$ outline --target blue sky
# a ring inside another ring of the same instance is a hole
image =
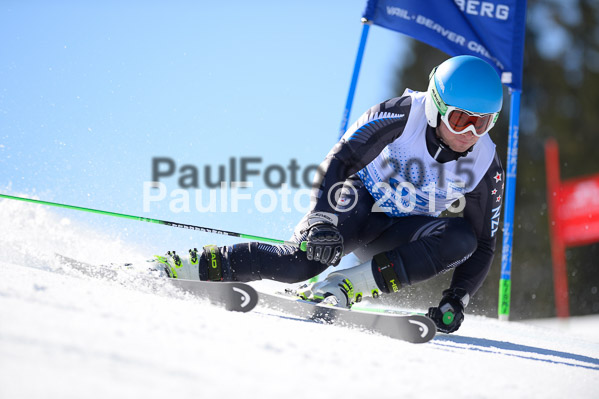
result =
[[[301,212],[261,214],[248,205],[240,207],[239,212],[170,212],[168,200],[152,205],[150,213],[143,213],[143,182],[151,179],[152,157],[170,157],[180,166],[187,164],[199,167],[201,187],[205,165],[228,165],[230,157],[262,157],[261,170],[271,164],[287,165],[294,158],[300,167],[319,163],[335,143],[362,27],[359,21],[366,1],[360,0],[291,2],[256,1],[198,2],[143,2],[5,1],[0,4],[0,163],[0,192],[33,195],[45,200],[287,239]],[[371,31],[350,121],[370,106],[392,96],[393,73],[404,47],[401,35],[373,26]],[[160,226],[57,209],[59,213],[121,238],[154,249],[185,249],[190,245],[228,242],[223,238]],[[177,177],[163,180],[169,192],[178,188]],[[262,187],[262,178],[252,178],[256,190]]]

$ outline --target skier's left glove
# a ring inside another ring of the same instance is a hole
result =
[[[308,216],[308,223],[306,243],[306,255],[308,260],[312,260],[319,261],[323,264],[336,266],[340,262],[343,252],[343,239],[337,227],[337,216],[330,213],[316,212]]]
[[[433,320],[437,326],[437,330],[444,333],[451,333],[457,331],[464,319],[464,309],[467,305],[469,300],[469,295],[467,291],[461,288],[454,288],[443,291],[443,297],[440,302],[438,307],[430,307],[426,315]]]

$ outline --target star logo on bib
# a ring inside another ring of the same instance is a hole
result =
[[[497,189],[493,189],[492,191],[492,195],[496,195],[497,193]]]
[[[494,177],[494,178],[496,182],[497,183],[502,180],[502,177],[500,173],[498,171],[497,173]]]
[[[501,200],[501,196],[499,196],[496,198],[496,202],[500,202]]]

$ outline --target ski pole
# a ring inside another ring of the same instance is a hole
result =
[[[306,249],[306,242],[299,243],[288,241],[252,235],[233,232],[188,224],[174,222],[130,215],[112,212],[82,207],[39,200],[8,195],[0,194],[0,198],[15,200],[50,206],[52,206],[81,211],[129,219],[187,229],[210,233],[242,238],[252,240],[287,245],[300,248],[304,252]]]

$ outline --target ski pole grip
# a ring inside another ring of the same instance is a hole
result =
[[[442,319],[444,324],[446,325],[450,325],[453,321],[455,317],[455,314],[451,311],[446,311],[443,315]]]

